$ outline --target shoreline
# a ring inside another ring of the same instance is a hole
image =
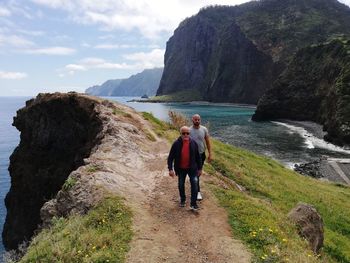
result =
[[[190,104],[193,105],[206,105],[225,106],[230,107],[230,106],[246,108],[256,109],[257,105],[252,104],[232,103],[219,102],[199,101],[175,101],[177,100],[171,101],[154,100],[140,99],[133,99],[128,101],[126,102],[128,102],[151,103],[167,103],[165,104],[172,103]]]

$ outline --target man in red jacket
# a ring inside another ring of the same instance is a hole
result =
[[[198,184],[198,176],[200,176],[202,172],[202,163],[200,155],[199,156],[198,146],[196,142],[190,138],[190,130],[188,126],[183,126],[180,130],[181,135],[173,144],[169,153],[167,162],[168,164],[169,174],[171,177],[178,176],[178,185],[180,197],[180,206],[184,208],[186,200],[185,189],[185,183],[186,175],[188,175],[190,179],[191,187],[191,201],[190,206],[192,210],[198,210],[199,208],[197,204]]]

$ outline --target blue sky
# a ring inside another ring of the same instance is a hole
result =
[[[144,69],[163,66],[163,59],[166,42],[183,19],[197,13],[201,7],[212,4],[239,4],[248,1],[242,0],[167,0],[71,0],[0,0],[0,96],[33,96],[40,92],[73,91],[83,92],[88,87],[102,83],[108,79],[125,78]],[[341,0],[345,4],[350,5],[350,0]]]

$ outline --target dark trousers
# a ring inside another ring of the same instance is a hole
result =
[[[202,166],[204,166],[204,162],[206,158],[206,157],[205,153],[201,153],[203,154],[200,154],[202,163]],[[198,177],[198,192],[200,192],[199,178],[201,177]]]
[[[178,186],[181,202],[185,202],[186,198],[185,191],[185,182],[187,173],[190,179],[191,189],[191,205],[196,205],[198,190],[198,172],[197,170],[185,169],[179,169],[178,176]]]

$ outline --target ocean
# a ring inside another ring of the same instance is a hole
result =
[[[13,118],[16,114],[17,110],[25,105],[25,101],[29,99],[29,97],[0,97],[0,200],[1,198],[0,207],[0,229],[2,234],[3,225],[5,220],[6,214],[6,210],[4,202],[5,197],[10,187],[10,179],[8,170],[9,162],[9,158],[15,148],[19,142],[19,133],[17,129],[12,126]],[[4,248],[2,242],[2,237],[1,236],[0,249],[0,255],[4,252]],[[2,260],[2,256],[0,256],[0,263]]]
[[[322,140],[323,133],[320,125],[310,122],[292,122],[288,121],[278,122],[252,122],[251,117],[255,109],[254,107],[223,104],[201,103],[146,103],[128,102],[133,97],[107,97],[108,99],[118,101],[134,108],[138,111],[145,111],[150,112],[160,119],[168,121],[168,111],[173,110],[177,111],[190,118],[193,114],[197,113],[201,115],[203,124],[207,126],[212,137],[232,145],[247,149],[256,153],[266,155],[279,161],[287,167],[292,168],[296,163],[309,162],[317,159],[324,155],[332,157],[345,157],[350,158],[350,151],[328,143]],[[16,114],[17,110],[25,105],[25,101],[29,99],[28,97],[0,97],[0,196],[1,200],[0,205],[0,225],[1,233],[6,214],[6,209],[4,203],[4,199],[10,187],[10,180],[8,171],[9,157],[19,142],[19,132],[12,126],[13,118]],[[1,239],[0,250],[0,263],[4,250]]]

